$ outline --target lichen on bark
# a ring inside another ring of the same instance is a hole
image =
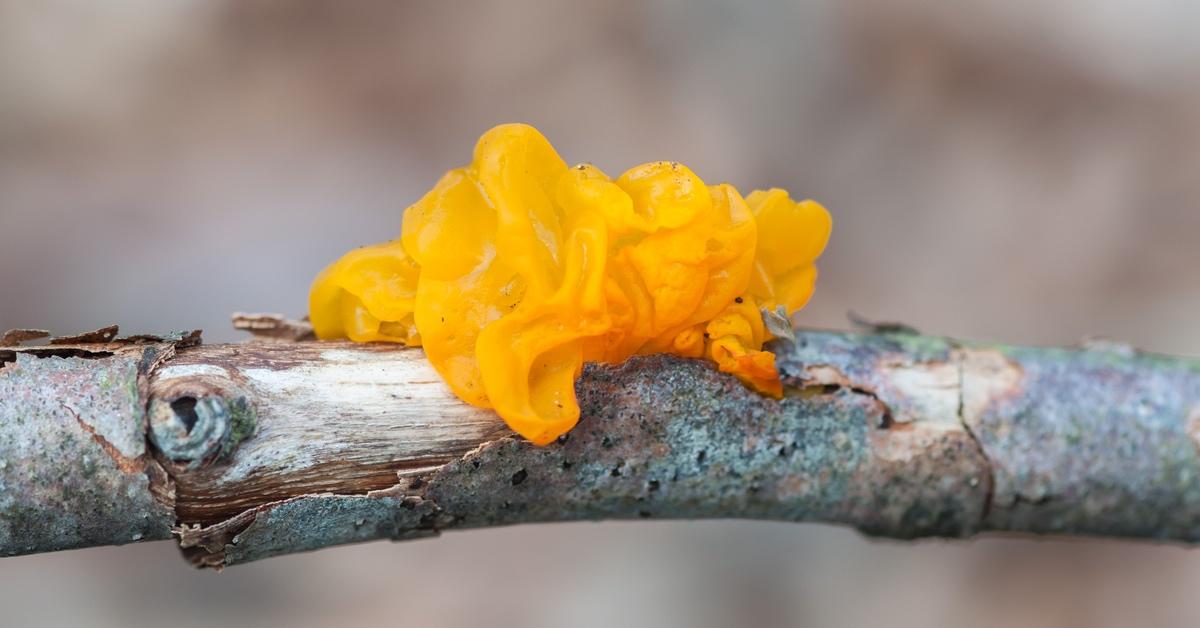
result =
[[[17,352],[13,362],[0,371],[0,551],[9,555],[168,538],[175,516],[170,506],[155,498],[150,486],[153,461],[147,454],[142,419],[145,400],[140,392],[138,358],[113,355],[94,359],[75,357],[39,357]]]

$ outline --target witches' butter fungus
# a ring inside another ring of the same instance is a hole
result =
[[[310,316],[318,338],[422,345],[429,360],[461,400],[495,410],[513,430],[540,446],[571,430],[580,414],[573,387],[585,362],[618,363],[635,354],[666,353],[708,360],[762,394],[778,397],[783,393],[773,354],[761,348],[772,336],[763,322],[764,312],[791,315],[810,299],[817,275],[815,264],[832,230],[830,214],[814,200],[793,201],[783,189],[758,190],[744,197],[730,184],[707,185],[688,168],[676,162],[653,162],[634,167],[614,180],[590,163],[569,167],[540,133],[528,125],[506,123],[482,135],[469,165],[449,172],[425,196],[404,211],[401,238],[350,251],[319,274],[310,291]]]

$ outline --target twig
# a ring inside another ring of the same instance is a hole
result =
[[[801,331],[794,342],[776,347],[787,394],[781,402],[762,397],[700,362],[663,356],[638,357],[620,366],[589,365],[577,387],[584,418],[568,436],[542,449],[513,436],[492,412],[463,404],[451,395],[417,349],[343,343],[285,342],[193,346],[179,337],[0,349],[0,554],[17,554],[176,536],[194,564],[217,567],[343,543],[424,536],[451,529],[579,519],[728,517],[841,523],[890,538],[963,537],[984,531],[1121,536],[1194,542],[1200,539],[1200,360],[1141,354],[1113,344],[1067,349],[983,345],[901,333],[856,334]]]

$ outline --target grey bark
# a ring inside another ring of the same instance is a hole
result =
[[[1015,347],[962,342],[885,329],[870,334],[800,331],[793,342],[775,346],[786,392],[782,400],[765,399],[701,362],[665,356],[640,356],[618,366],[588,365],[577,387],[583,418],[569,436],[539,448],[510,433],[493,413],[457,401],[416,350],[391,346],[295,341],[199,346],[184,338],[79,337],[50,347],[0,347],[0,555],[175,537],[194,565],[218,567],[343,543],[428,536],[444,530],[534,522],[626,518],[743,518],[841,523],[871,534],[900,538],[969,536],[985,531],[1116,536],[1196,542],[1200,534],[1200,360],[1149,355],[1111,344],[1068,349]],[[254,316],[245,325],[278,338],[302,337]]]

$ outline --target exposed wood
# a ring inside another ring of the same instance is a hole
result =
[[[399,474],[431,469],[460,457],[483,442],[510,434],[493,413],[459,402],[449,391],[420,352],[387,345],[357,345],[338,343],[274,343],[249,345],[213,345],[183,353],[156,374],[152,384],[158,398],[174,400],[183,397],[245,398],[253,402],[256,433],[239,447],[229,464],[213,464],[191,471],[175,473],[178,514],[182,523],[211,525],[253,507],[301,495],[324,492],[358,494],[395,485]],[[190,458],[171,468],[192,463]]]
[[[577,387],[584,418],[566,438],[539,448],[511,434],[493,413],[457,401],[416,349],[347,343],[279,342],[171,348],[171,359],[132,360],[127,346],[104,344],[0,350],[0,462],[23,456],[19,474],[0,464],[0,554],[133,540],[133,534],[75,535],[70,543],[42,541],[39,518],[68,508],[43,508],[18,521],[5,504],[39,502],[46,494],[30,477],[68,477],[81,490],[102,490],[85,475],[82,456],[106,463],[110,478],[143,478],[110,501],[123,508],[102,510],[114,531],[123,517],[156,521],[140,538],[161,538],[169,521],[194,564],[217,567],[347,542],[430,535],[446,529],[580,519],[733,517],[842,523],[879,535],[964,537],[984,531],[1125,536],[1193,542],[1200,539],[1200,361],[1142,354],[1113,344],[1067,349],[992,346],[925,337],[890,328],[879,334],[798,331],[795,344],[777,346],[787,396],[781,402],[759,396],[701,362],[662,356],[639,357],[619,366],[589,365]],[[116,368],[138,383],[137,401],[97,415],[80,384]],[[65,441],[83,443],[83,454],[38,456]],[[48,432],[15,421],[36,406],[38,421],[58,426]],[[79,515],[65,527],[86,528],[91,518]],[[124,426],[118,441],[108,436],[114,424]],[[67,373],[51,385],[48,368]]]

